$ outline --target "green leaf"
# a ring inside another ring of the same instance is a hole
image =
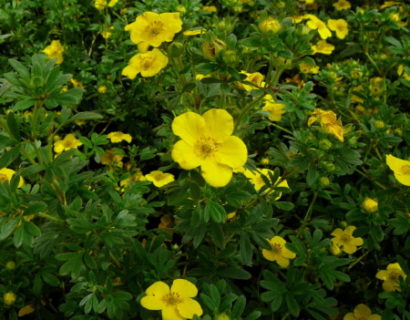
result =
[[[209,216],[211,219],[217,223],[221,223],[225,221],[226,219],[226,213],[224,207],[217,203],[211,200],[209,200],[205,208],[205,216]]]
[[[298,317],[300,312],[300,307],[294,296],[289,293],[288,292],[285,296],[285,300],[287,305],[288,310],[293,316]]]
[[[252,275],[248,272],[241,268],[237,266],[231,266],[226,268],[225,268],[218,271],[219,276],[224,277],[231,279],[235,279],[246,280],[250,279]]]
[[[282,210],[286,211],[290,211],[294,209],[294,204],[290,202],[280,201],[276,201],[272,203],[274,204],[273,205],[279,209]]]
[[[80,112],[71,117],[69,121],[72,122],[79,120],[96,120],[101,119],[104,117],[100,114],[95,112]]]
[[[251,266],[252,264],[252,254],[253,256],[252,248],[249,237],[247,234],[242,234],[240,238],[239,244],[240,248],[240,255],[242,263],[246,265]]]
[[[20,141],[21,135],[20,137],[19,127],[14,115],[11,111],[7,116],[7,124],[10,134],[15,140]]]
[[[11,109],[14,111],[22,111],[27,109],[31,107],[35,104],[37,100],[34,98],[28,97],[16,103]]]
[[[17,146],[3,153],[2,157],[0,159],[0,168],[4,168],[9,166],[20,154],[20,151],[18,146]]]
[[[246,299],[244,295],[240,295],[233,306],[232,311],[232,315],[231,313],[233,319],[239,318],[243,313],[245,309],[246,303]]]
[[[14,218],[8,221],[4,219],[1,223],[0,226],[0,240],[3,240],[7,238],[14,230],[16,226],[20,220],[20,218]]]

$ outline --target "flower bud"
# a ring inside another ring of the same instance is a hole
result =
[[[222,313],[218,315],[215,317],[215,320],[230,320],[230,318],[226,313]]]
[[[5,266],[7,270],[11,270],[15,269],[16,265],[14,261],[8,261]]]
[[[226,48],[226,43],[221,40],[217,38],[212,39],[214,40],[207,41],[203,43],[202,48],[203,55],[206,59],[213,60]]]
[[[363,202],[362,204],[362,208],[366,211],[370,213],[373,213],[378,211],[378,203],[377,199],[373,199],[368,197],[366,197]]]
[[[321,177],[319,181],[320,181],[321,186],[329,186],[330,184],[330,179],[327,177]]]
[[[223,51],[222,56],[223,61],[227,64],[236,64],[239,60],[237,55],[235,51],[233,50],[225,50],[227,51]]]
[[[319,148],[323,150],[327,150],[332,149],[330,148],[334,145],[327,139],[323,139],[319,141]]]
[[[16,299],[16,295],[12,292],[8,292],[3,295],[3,301],[5,305],[11,305],[15,303]]]

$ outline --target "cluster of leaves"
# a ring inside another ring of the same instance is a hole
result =
[[[353,4],[350,10],[337,11],[330,0],[302,1],[229,0],[217,1],[165,0],[123,1],[99,11],[91,1],[69,0],[11,1],[0,8],[2,55],[0,59],[0,169],[11,168],[16,172],[10,180],[0,175],[0,300],[0,315],[15,320],[29,307],[33,319],[51,319],[152,319],[161,313],[143,309],[139,302],[146,288],[156,281],[170,282],[177,278],[190,278],[200,290],[197,298],[204,311],[202,319],[256,320],[277,318],[314,319],[341,318],[362,302],[386,320],[410,319],[407,301],[410,294],[410,188],[398,183],[386,165],[385,155],[392,154],[403,159],[410,156],[409,98],[410,66],[409,4],[382,5],[373,1]],[[171,158],[171,147],[177,139],[170,129],[173,117],[187,111],[201,113],[214,107],[228,110],[235,120],[235,134],[246,143],[249,155],[246,169],[271,168],[269,176],[262,176],[264,186],[258,191],[244,174],[237,173],[227,186],[217,189],[207,185],[197,170],[184,171]],[[161,47],[168,55],[170,64],[155,77],[130,80],[121,76],[121,72],[136,49],[124,27],[145,11],[180,12],[184,30],[207,29],[205,33],[186,37],[182,32]],[[295,17],[311,13],[323,20],[345,18],[350,28],[346,39],[329,39],[337,47],[331,55],[313,54],[310,46],[319,39],[317,32],[293,21]],[[333,229],[356,226],[355,236],[365,239],[357,253],[334,256],[331,251]],[[297,255],[286,270],[263,257],[262,250],[271,248],[266,240],[276,235],[288,239],[287,247]],[[343,123],[344,142],[315,125],[307,126],[310,115],[317,108],[334,111]],[[400,279],[400,291],[384,292],[376,273],[397,261],[408,277]],[[123,184],[139,170],[146,173],[156,169],[173,173],[176,180],[160,189],[142,179]],[[265,94],[271,94],[286,110],[279,121],[271,122],[262,109]],[[40,52],[56,38],[64,45],[64,61],[60,66]],[[74,134],[83,145],[56,155],[54,144],[67,134]],[[248,84],[242,71],[265,74],[265,85],[248,92],[237,83]],[[131,134],[133,143],[113,146],[106,135],[115,130]],[[271,16],[281,24],[278,32],[261,32],[258,23]],[[107,165],[101,160],[109,149],[121,155],[121,160]],[[314,74],[300,72],[301,62],[320,67]],[[377,211],[368,210],[362,205],[367,197],[378,201]],[[276,186],[277,179],[286,179],[290,188]],[[15,295],[15,302],[3,297],[11,292]],[[111,36],[101,36],[108,29]]]

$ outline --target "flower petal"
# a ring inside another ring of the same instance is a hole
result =
[[[205,120],[202,116],[196,113],[192,112],[187,112],[178,116],[173,120],[172,125],[172,130],[174,134],[178,136],[183,140],[188,143],[192,145],[201,137],[203,136],[206,131],[206,127]]]
[[[176,306],[181,316],[186,317],[184,318],[192,319],[194,315],[197,315],[198,317],[202,315],[203,311],[200,304],[195,300],[188,298],[189,299],[184,299],[184,301]]]
[[[368,306],[367,306],[364,304],[360,304],[356,306],[354,310],[354,315],[358,318],[367,318],[371,315],[371,311]]]
[[[394,175],[398,182],[406,186],[410,186],[410,175],[407,175],[399,174],[395,172],[394,171]]]
[[[169,286],[165,283],[161,281],[154,282],[151,286],[146,289],[145,293],[148,295],[154,296],[158,296],[162,297],[162,296],[167,294],[171,291],[170,290]]]
[[[215,155],[217,162],[230,166],[232,168],[237,168],[242,166],[246,163],[247,159],[247,155],[248,155],[246,146],[241,139],[235,136],[230,136],[221,143],[218,147],[218,149]]]
[[[290,263],[289,259],[286,258],[281,256],[277,256],[276,262],[277,262],[279,266],[283,268],[287,268],[288,267]]]
[[[177,293],[182,297],[187,298],[191,298],[196,296],[198,292],[197,287],[191,282],[187,280],[183,279],[177,279],[175,280],[174,280],[172,285],[171,287],[171,291]]]
[[[378,279],[382,280],[386,280],[388,277],[388,271],[384,270],[381,270],[377,272],[376,277]]]
[[[270,261],[276,261],[277,257],[277,254],[272,251],[273,250],[262,249],[262,254],[264,258]]]
[[[271,245],[278,244],[282,245],[282,246],[286,244],[286,240],[279,236],[274,236],[274,237],[269,240],[268,240]]]
[[[232,168],[222,164],[220,164],[212,160],[207,160],[201,164],[201,172],[202,176],[208,184],[214,187],[223,187],[227,185],[230,181],[232,177]]]
[[[387,155],[386,156],[386,162],[390,169],[395,172],[401,170],[399,169],[403,166],[410,165],[410,161],[404,160],[396,157],[390,154],[389,154]]]
[[[343,320],[357,320],[352,312],[348,313],[344,316]]]
[[[159,296],[154,296],[149,295],[142,297],[142,299],[140,300],[140,304],[145,308],[149,310],[161,310],[166,307],[166,305]]]
[[[176,307],[177,306],[168,306],[163,309],[162,310],[162,320],[185,320],[185,318],[180,315]]]
[[[296,254],[292,251],[288,249],[286,247],[282,249],[282,256],[285,258],[290,259],[294,259],[296,256]]]
[[[174,144],[172,151],[172,159],[180,165],[182,169],[189,170],[194,169],[200,165],[202,161],[202,159],[195,154],[194,149],[192,146],[183,140],[179,140],[178,142]]]
[[[233,133],[234,125],[233,119],[231,115],[227,111],[223,109],[214,109],[209,110],[202,115],[206,123],[206,126],[211,136],[219,142],[221,142],[227,138]]]

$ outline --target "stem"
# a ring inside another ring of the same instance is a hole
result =
[[[274,123],[269,124],[273,126],[274,126],[274,127],[283,131],[293,136],[293,132],[285,128]]]
[[[46,213],[41,212],[39,213],[38,214],[38,215],[44,218],[57,222],[61,223],[65,223],[65,221],[57,217],[53,216],[50,215]]]

